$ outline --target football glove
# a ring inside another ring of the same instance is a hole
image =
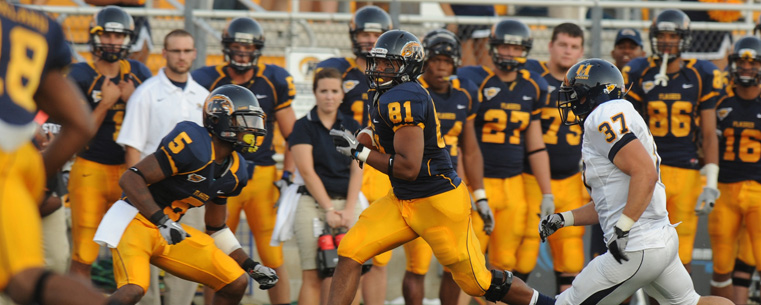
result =
[[[559,229],[565,226],[565,220],[564,216],[560,213],[556,213],[547,216],[542,219],[539,224],[539,230],[541,241],[544,242],[546,241],[548,236],[549,236],[555,232]]]
[[[481,199],[476,201],[476,205],[477,211],[479,215],[482,219],[484,223],[484,227],[483,229],[486,234],[489,235],[491,234],[494,228],[494,219],[493,214],[486,198]]]
[[[544,194],[542,200],[540,209],[541,213],[539,217],[544,218],[554,213],[555,212],[554,197],[552,194]]]
[[[250,277],[259,283],[259,289],[266,290],[272,288],[278,282],[279,278],[274,270],[250,259],[247,259],[243,264],[243,268]]]
[[[332,129],[329,134],[332,138],[337,151],[343,155],[348,156],[361,162],[366,162],[368,156],[370,152],[370,148],[367,148],[358,141],[356,139],[353,134],[346,130],[340,130]]]
[[[699,197],[696,204],[695,210],[698,215],[706,215],[710,213],[714,207],[716,199],[718,199],[720,195],[720,191],[718,189],[710,187],[704,187],[702,192]]]
[[[283,195],[287,188],[289,186],[293,183],[291,175],[292,176],[291,172],[287,171],[284,170],[281,179],[277,181],[273,182],[273,183],[278,190],[280,195],[279,196],[277,201],[274,206],[274,208],[278,208]]]
[[[166,240],[169,245],[173,245],[183,241],[187,237],[191,236],[184,230],[182,226],[173,220],[169,219],[167,215],[162,215],[164,216],[154,223],[157,227],[162,237]]]
[[[609,251],[614,257],[618,263],[622,264],[622,261],[627,261],[629,260],[625,252],[629,237],[629,230],[624,231],[617,225],[613,228],[615,228],[615,233],[612,239],[609,241],[608,246]]]

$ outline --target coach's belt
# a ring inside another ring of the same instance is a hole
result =
[[[346,195],[329,191],[326,190],[328,194],[331,199],[337,199],[341,200],[342,199],[346,199]],[[305,185],[301,185],[298,189],[297,193],[304,195],[312,196],[313,197],[308,191],[306,186]]]

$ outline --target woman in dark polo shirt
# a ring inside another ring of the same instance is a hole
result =
[[[329,227],[335,229],[343,227],[347,229],[355,222],[360,212],[356,208],[362,180],[362,171],[356,162],[336,151],[329,129],[346,129],[355,133],[360,127],[357,122],[350,118],[346,118],[337,110],[344,97],[341,74],[335,68],[324,68],[314,75],[313,90],[316,100],[316,105],[307,115],[296,122],[288,141],[298,170],[306,184],[299,190],[302,194],[296,209],[294,225],[294,232],[299,250],[302,270],[302,286],[297,304],[326,304],[328,294],[320,295],[321,285],[330,285],[329,280],[320,279],[317,270],[317,241],[326,221]]]

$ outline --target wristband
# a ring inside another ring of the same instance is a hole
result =
[[[713,163],[709,163],[705,165],[704,166],[701,171],[705,171],[706,181],[706,187],[717,189],[717,183],[719,171],[719,166]]]
[[[474,191],[473,192],[474,198],[478,201],[482,199],[486,199],[487,198],[485,190],[482,188],[483,189],[478,189]]]
[[[572,211],[568,211],[560,213],[564,220],[564,227],[567,226],[573,226],[575,221],[574,216]]]
[[[157,226],[161,225],[165,221],[164,219],[169,217],[161,210],[159,210],[148,218],[148,220],[152,223]]]
[[[137,168],[133,166],[128,169],[129,170],[137,174],[145,180],[145,177],[143,173]]]
[[[527,153],[526,156],[527,157],[539,152],[546,151],[546,148],[539,148],[541,149],[537,149],[533,151]]]
[[[216,246],[219,249],[224,253],[228,255],[234,251],[241,248],[240,244],[235,236],[229,228],[225,227],[225,228],[214,233],[210,235],[213,239]]]
[[[286,180],[290,182],[292,182],[291,175],[293,174],[290,171],[284,170],[281,177],[281,180]]]
[[[356,158],[361,161],[366,163],[371,150],[364,147],[364,145],[361,145],[355,155],[356,155]]]
[[[625,232],[630,231],[635,222],[635,221],[626,215],[622,213],[616,225],[615,226],[619,228],[623,231]]]

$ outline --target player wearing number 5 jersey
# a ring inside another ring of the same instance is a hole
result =
[[[111,245],[114,259],[114,273],[118,288],[110,298],[120,304],[135,304],[141,299],[149,284],[149,263],[170,273],[206,285],[216,291],[213,304],[239,304],[247,285],[246,273],[258,282],[263,290],[272,288],[279,279],[273,270],[253,261],[242,249],[234,235],[225,224],[227,212],[225,205],[228,198],[238,195],[248,182],[248,173],[242,153],[256,150],[257,138],[266,135],[265,115],[253,94],[248,89],[235,85],[225,85],[211,92],[203,107],[203,127],[188,121],[180,122],[162,141],[156,152],[146,157],[122,175],[120,182],[126,196],[114,205],[101,224],[98,232],[111,232],[119,238]],[[205,205],[205,232],[177,223],[187,210]],[[125,218],[132,219],[122,227],[114,226]]]
[[[480,230],[476,231],[484,252],[488,245],[490,265],[499,269],[516,270],[516,275],[526,279],[534,264],[525,264],[523,269],[517,262],[521,242],[526,238],[527,215],[529,210],[524,191],[523,173],[524,158],[528,158],[542,193],[547,195],[548,200],[543,202],[542,213],[554,213],[550,183],[549,161],[543,140],[540,120],[541,107],[548,102],[547,83],[539,74],[522,68],[532,44],[529,27],[517,20],[504,20],[493,26],[490,41],[490,52],[496,69],[479,66],[460,67],[457,72],[458,78],[470,80],[478,85],[483,98],[475,119],[476,136],[484,157],[484,183],[486,194],[490,201],[495,223],[493,233],[489,236]]]
[[[542,219],[539,229],[543,240],[559,229],[568,226],[580,226],[600,223],[609,251],[593,259],[574,280],[572,286],[557,297],[556,304],[619,304],[641,287],[661,304],[731,304],[730,300],[714,297],[700,297],[695,291],[689,275],[678,258],[677,232],[669,222],[666,209],[666,191],[659,178],[659,166],[661,162],[654,139],[646,123],[628,101],[621,99],[625,93],[623,77],[615,65],[600,59],[588,59],[571,67],[559,91],[559,111],[564,124],[580,124],[585,128],[582,143],[583,177],[593,201],[577,209],[550,215]],[[576,118],[568,117],[572,111]]]
[[[717,188],[718,166],[718,139],[715,132],[716,122],[715,107],[723,82],[720,71],[711,62],[702,60],[682,60],[680,54],[690,42],[689,19],[681,10],[665,10],[658,15],[651,26],[650,34],[653,57],[633,59],[622,70],[624,80],[633,87],[627,96],[645,119],[656,142],[663,161],[661,176],[666,187],[669,216],[672,223],[683,222],[676,228],[679,235],[680,258],[689,271],[698,218],[695,212],[704,213],[709,212],[719,194]],[[702,193],[698,152],[697,136],[701,137],[707,183]]]
[[[116,143],[124,116],[127,101],[136,87],[152,75],[146,66],[137,61],[126,58],[134,36],[134,23],[131,16],[117,6],[107,6],[95,14],[90,29],[90,42],[94,60],[90,62],[81,62],[72,65],[68,73],[68,78],[75,82],[92,108],[95,121],[99,127],[95,136],[76,159],[70,173],[69,191],[72,213],[72,263],[69,272],[90,278],[90,267],[98,255],[99,246],[93,240],[95,231],[109,204],[117,201],[122,192],[118,185],[118,179],[125,169],[124,148]]]
[[[750,247],[753,255],[744,261],[761,261],[761,224],[758,220],[761,207],[761,142],[761,82],[761,39],[754,37],[746,37],[737,41],[729,58],[731,85],[726,88],[717,104],[717,129],[720,134],[719,157],[720,170],[718,188],[722,194],[709,218],[709,231],[713,253],[712,294],[732,297],[732,282],[731,271],[735,267],[738,250],[738,239],[744,226],[750,239],[740,239],[743,247]]]

